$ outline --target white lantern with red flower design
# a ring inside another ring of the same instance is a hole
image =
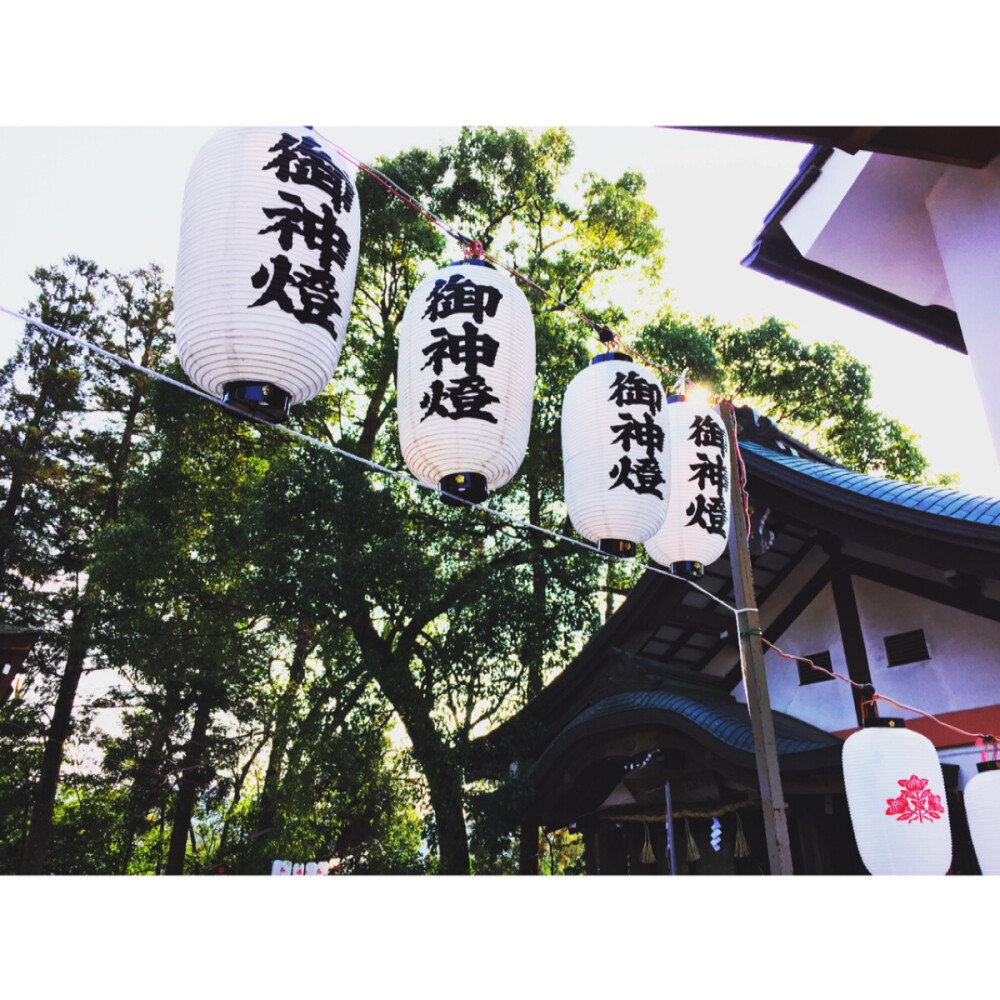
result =
[[[926,737],[906,728],[902,719],[875,719],[845,740],[842,758],[845,786],[852,825],[859,852],[866,868],[873,874],[922,875],[945,874],[952,862],[952,842],[942,769],[934,746]]]
[[[1000,874],[1000,761],[985,761],[978,764],[978,773],[967,784],[964,791],[964,802],[971,836],[981,871],[985,875]]]
[[[419,284],[409,300],[400,325],[397,382],[397,402],[401,451],[408,468],[421,483],[441,488],[443,501],[456,505],[483,502],[488,492],[503,486],[518,472],[527,448],[534,397],[535,367],[534,321],[526,297],[510,278],[481,261],[469,258],[436,271]]]
[[[730,485],[728,436],[721,417],[706,404],[678,395],[668,399],[664,414],[667,433],[667,457],[665,477],[670,485],[667,514],[659,531],[644,544],[649,556],[672,572],[694,579],[703,575],[704,567],[716,561],[727,549],[730,515]]]
[[[655,376],[635,365],[627,354],[609,353],[596,356],[589,367],[575,375],[564,395],[561,425],[565,496],[570,518],[577,531],[605,552],[626,558],[635,554],[637,544],[655,535],[666,515],[670,486],[665,470],[668,463],[667,440],[663,409],[664,391]]]
[[[190,172],[184,194],[174,305],[177,348],[181,365],[195,384],[241,411],[275,422],[287,419],[289,406],[319,395],[334,374],[342,348],[352,302],[360,242],[360,208],[353,181],[308,132],[293,128],[234,128],[219,131],[200,150]]]

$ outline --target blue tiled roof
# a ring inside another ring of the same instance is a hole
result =
[[[913,510],[953,519],[961,522],[1000,527],[1000,498],[981,497],[945,488],[904,482],[862,474],[849,470],[783,454],[752,442],[740,442],[740,449],[773,463],[855,494]]]
[[[753,754],[754,744],[749,713],[746,705],[735,701],[712,698],[703,699],[666,691],[629,691],[610,696],[585,709],[564,729],[564,733],[588,721],[613,714],[653,709],[675,713],[697,726],[708,735],[734,749]],[[840,741],[821,730],[792,717],[777,712],[773,714],[777,749],[780,756],[825,749],[838,745]]]

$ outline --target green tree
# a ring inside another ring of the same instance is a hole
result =
[[[470,735],[515,709],[529,685],[537,690],[545,664],[564,656],[599,613],[591,598],[599,579],[594,561],[470,511],[449,510],[404,482],[371,474],[325,455],[303,455],[273,482],[281,484],[262,506],[281,528],[262,533],[262,546],[272,551],[278,579],[287,576],[308,539],[324,538],[324,554],[315,556],[326,571],[310,594],[323,622],[347,625],[360,651],[361,663],[400,718],[427,784],[443,872],[469,871],[463,763]],[[502,241],[504,253],[539,277],[558,299],[581,306],[606,275],[656,262],[660,244],[651,209],[641,200],[642,180],[632,174],[615,184],[589,177],[578,205],[572,208],[556,195],[573,153],[567,134],[554,129],[533,137],[521,130],[463,130],[457,143],[440,154],[408,153],[379,166],[490,249]],[[361,456],[400,466],[395,416],[396,327],[418,279],[440,261],[441,238],[411,211],[388,227],[382,219],[388,195],[365,177],[359,184],[365,236],[353,324],[364,333],[335,415],[337,430],[326,428],[338,445]],[[534,455],[524,473],[493,502],[557,529],[564,528],[557,405],[552,398],[587,360],[586,333],[550,300],[532,293],[537,322],[540,399],[532,430]]]
[[[668,309],[653,323],[641,330],[635,340],[640,349],[676,372],[688,369],[692,379],[711,384],[718,394],[753,405],[780,425],[783,430],[858,472],[887,475],[905,481],[919,481],[927,475],[928,464],[913,436],[900,422],[871,409],[871,372],[840,344],[806,344],[792,335],[785,323],[771,317],[752,327],[718,323],[709,316],[697,321]]]
[[[95,595],[87,577],[98,529],[115,520],[125,476],[146,424],[144,401],[149,379],[127,374],[116,364],[47,333],[29,327],[14,358],[0,373],[0,399],[8,413],[0,445],[0,482],[3,488],[0,539],[4,611],[11,619],[40,625],[47,631],[40,649],[50,660],[40,678],[55,697],[49,720],[38,719],[44,730],[44,743],[33,793],[31,819],[24,846],[23,872],[38,873],[44,869],[66,741],[70,735],[77,692],[92,644],[91,608]],[[167,348],[170,294],[157,267],[116,275],[73,256],[60,267],[36,270],[33,280],[40,291],[27,314],[146,366],[154,364]],[[58,658],[64,665],[58,673],[49,664]]]

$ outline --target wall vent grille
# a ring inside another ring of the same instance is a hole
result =
[[[929,660],[930,656],[927,646],[923,630],[919,629],[884,637],[884,643],[889,667]]]

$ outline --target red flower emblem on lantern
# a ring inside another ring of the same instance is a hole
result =
[[[886,816],[896,816],[897,821],[917,822],[931,822],[944,816],[944,808],[940,796],[933,794],[927,787],[929,781],[912,774],[909,779],[900,779],[898,783],[903,791],[894,799],[887,799]]]

